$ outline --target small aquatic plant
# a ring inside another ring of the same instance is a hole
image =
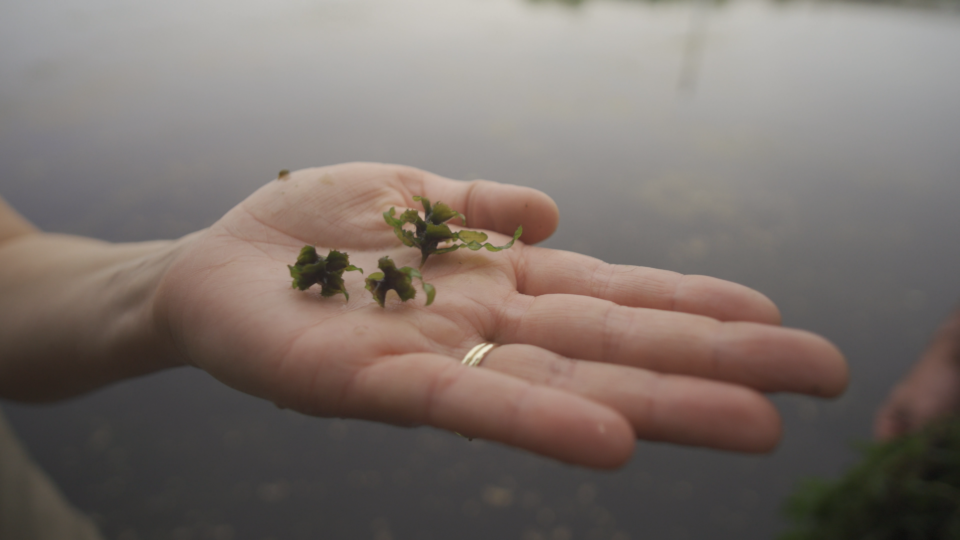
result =
[[[287,265],[293,279],[292,287],[301,290],[305,290],[315,284],[321,284],[321,296],[328,297],[342,293],[349,302],[349,296],[342,277],[345,271],[359,271],[363,273],[361,269],[350,264],[348,254],[335,250],[331,250],[326,257],[320,256],[314,247],[307,245],[302,248],[294,265]]]
[[[460,218],[464,226],[466,226],[466,217],[440,201],[432,205],[427,198],[414,195],[413,199],[423,205],[425,215],[422,219],[416,209],[408,209],[397,217],[395,208],[391,207],[389,211],[383,213],[384,221],[393,228],[395,233],[405,246],[418,248],[421,252],[421,268],[430,255],[448,253],[463,247],[476,251],[482,248],[495,252],[510,248],[522,233],[522,227],[518,227],[509,243],[503,246],[495,246],[489,243],[485,243],[488,237],[485,233],[467,230],[453,232],[446,222],[456,217]],[[411,231],[403,228],[404,224],[413,224],[415,230]],[[440,248],[440,243],[460,241]]]
[[[445,222],[458,216],[466,226],[466,217],[439,201],[432,205],[426,197],[414,196],[414,200],[420,202],[424,206],[425,218],[421,218],[416,210],[408,209],[397,218],[394,206],[382,215],[404,245],[418,248],[421,252],[421,268],[429,255],[453,252],[462,247],[476,251],[482,248],[495,252],[510,248],[522,233],[522,227],[517,228],[511,241],[503,246],[495,246],[485,241],[489,238],[484,232],[465,230],[453,232]],[[307,245],[302,248],[294,265],[288,265],[294,289],[305,290],[315,284],[321,284],[321,295],[327,297],[342,293],[349,300],[342,275],[346,271],[363,270],[350,264],[348,254],[332,249],[326,257],[319,256],[314,247]],[[432,305],[436,295],[436,287],[424,281],[419,270],[409,267],[398,268],[389,256],[384,256],[378,260],[379,271],[368,276],[365,281],[366,287],[380,306],[385,307],[386,294],[391,290],[395,291],[403,303],[414,298],[417,294],[412,282],[414,278],[419,279],[427,298],[425,305]],[[282,180],[289,176],[289,171],[283,169],[277,179]],[[414,231],[403,229],[404,224],[414,224]],[[453,242],[441,248],[443,242]]]
[[[431,284],[424,282],[422,276],[418,270],[411,267],[397,268],[394,262],[387,256],[380,258],[378,264],[380,271],[372,274],[365,279],[366,287],[381,307],[385,306],[386,293],[393,289],[404,302],[415,297],[416,293],[411,280],[415,277],[421,281],[422,287],[427,296],[426,305],[430,305],[435,298],[436,290]]]
[[[860,446],[864,459],[834,483],[818,479],[805,480],[784,506],[785,515],[794,523],[792,529],[782,535],[779,540],[844,540],[853,539],[892,540],[909,539],[944,540],[960,538],[960,419],[953,418],[934,423],[918,433],[907,435],[885,443],[871,443]]]

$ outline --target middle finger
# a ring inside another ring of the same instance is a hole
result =
[[[836,396],[845,388],[847,381],[846,365],[840,352],[826,340],[809,332],[749,322],[722,322],[702,316],[651,309],[626,307],[608,301],[576,295],[555,294],[533,297],[517,294],[507,301],[500,312],[496,342],[517,343],[539,346],[566,357],[639,367],[659,372],[702,377],[745,385],[761,391],[791,391],[823,396]]]

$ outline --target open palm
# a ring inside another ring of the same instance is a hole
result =
[[[529,246],[550,236],[557,224],[557,208],[547,196],[535,190],[489,182],[459,182],[406,167],[371,164],[348,164],[300,171],[265,186],[193,239],[168,270],[157,296],[157,315],[185,360],[238,389],[312,415],[362,418],[404,425],[427,424],[520,447],[565,461],[596,467],[615,467],[629,459],[636,438],[745,451],[769,451],[779,439],[779,416],[761,392],[792,391],[828,396],[842,392],[848,375],[842,356],[828,341],[807,332],[780,328],[777,308],[761,294],[730,282],[640,267],[612,266],[583,255]],[[288,268],[304,244],[315,245],[322,256],[332,247],[349,253],[351,263],[371,274],[381,256],[388,255],[400,266],[419,266],[420,251],[403,246],[380,215],[387,209],[419,208],[413,195],[445,203],[468,217],[470,229],[487,230],[494,244],[503,245],[519,224],[525,233],[512,249],[496,253],[463,250],[430,258],[420,270],[438,292],[433,306],[424,307],[424,293],[404,303],[391,293],[382,309],[364,288],[363,276],[353,271],[344,275],[349,296],[320,297],[318,286],[305,292],[291,289]],[[480,342],[499,343],[478,369],[459,364],[465,353]]]

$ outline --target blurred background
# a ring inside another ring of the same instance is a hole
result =
[[[787,325],[819,332],[838,344],[852,363],[853,384],[843,398],[831,401],[775,395],[786,424],[784,441],[774,454],[755,457],[641,442],[628,467],[599,474],[435,429],[403,429],[350,420],[308,418],[233,391],[194,370],[180,369],[124,383],[69,402],[47,406],[2,405],[31,452],[77,506],[95,517],[109,540],[449,539],[588,540],[772,538],[784,527],[779,505],[801,477],[835,475],[856,458],[848,443],[868,438],[874,411],[960,295],[960,1],[896,4],[757,0],[589,1],[473,0],[5,0],[0,6],[0,193],[41,228],[120,241],[172,238],[208,225],[281,170],[359,160],[404,163],[459,179],[485,178],[535,187],[552,195],[561,208],[561,228],[545,245],[584,253],[613,262],[712,275],[755,287],[779,303]]]

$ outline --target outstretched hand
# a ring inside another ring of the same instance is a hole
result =
[[[842,356],[832,344],[814,334],[779,327],[778,309],[762,294],[731,282],[646,268],[609,265],[587,256],[529,246],[548,237],[556,228],[559,212],[551,199],[537,190],[483,181],[460,182],[406,167],[372,164],[350,164],[299,171],[265,185],[208,229],[196,235],[169,268],[155,297],[155,315],[184,361],[205,370],[228,385],[306,414],[369,419],[402,425],[426,424],[515,446],[565,461],[593,467],[617,467],[630,457],[636,438],[751,452],[771,450],[780,438],[778,413],[761,392],[786,391],[833,397],[845,388],[848,373]],[[415,194],[443,202],[467,216],[469,228],[489,231],[493,244],[503,245],[519,224],[525,233],[512,249],[496,253],[463,250],[430,258],[420,270],[438,292],[434,304],[425,308],[423,293],[404,303],[391,294],[382,309],[364,288],[363,276],[355,272],[344,275],[350,296],[321,297],[316,287],[305,292],[292,289],[288,268],[304,244],[315,245],[321,255],[333,248],[349,253],[351,263],[371,273],[385,254],[402,266],[419,266],[420,252],[403,246],[380,215],[391,207],[416,209]],[[499,344],[476,369],[460,365],[465,353],[482,341]]]

